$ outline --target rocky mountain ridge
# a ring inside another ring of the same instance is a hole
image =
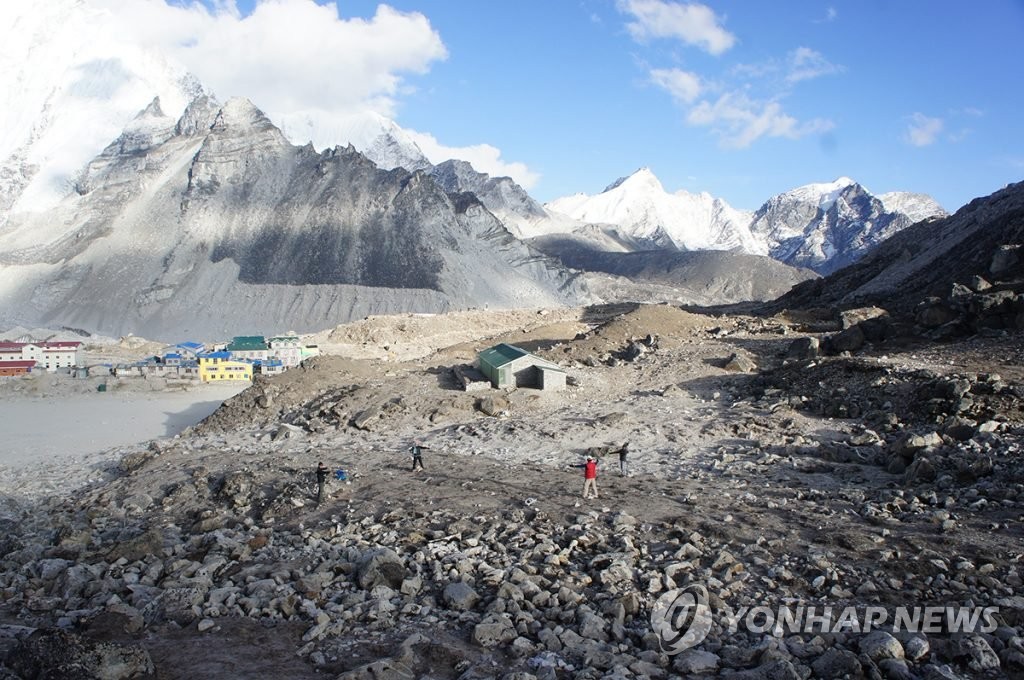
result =
[[[0,238],[0,283],[5,291],[0,317],[11,322],[44,325],[51,320],[113,334],[134,333],[156,338],[175,337],[183,333],[220,335],[230,328],[315,330],[371,313],[444,310],[477,306],[551,306],[584,300],[587,290],[575,275],[521,243],[470,193],[449,194],[427,173],[380,169],[351,146],[318,153],[311,146],[295,147],[254,105],[240,98],[219,106],[209,97],[199,97],[178,120],[164,115],[155,101],[89,167],[75,193],[50,213],[15,215]]]
[[[882,241],[919,220],[946,216],[945,212],[930,198],[917,195],[897,193],[884,194],[885,200],[872,194],[859,184],[847,178],[841,178],[833,183],[806,186],[772,197],[754,215],[750,224],[751,231],[768,246],[768,254],[781,262],[810,268],[822,274],[831,273],[859,259]]]

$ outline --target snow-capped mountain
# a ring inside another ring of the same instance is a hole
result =
[[[431,162],[417,144],[411,135],[390,119],[371,111],[340,117],[319,111],[284,114],[277,123],[287,139],[296,146],[311,143],[319,150],[350,144],[381,168],[389,170],[399,168],[411,171],[431,168]]]
[[[947,216],[948,214],[938,202],[926,194],[907,192],[888,192],[877,196],[887,212],[900,213],[905,215],[914,223],[928,219]]]
[[[183,70],[157,53],[122,40],[104,19],[107,10],[74,0],[48,0],[44,2],[3,2],[0,18],[9,27],[0,57],[0,109],[5,114],[0,129],[0,228],[11,211],[39,211],[53,206],[71,191],[82,168],[120,134],[124,128],[155,96],[160,98],[162,110],[175,117],[181,114],[188,102],[201,93],[201,84]]]
[[[694,194],[683,191],[668,194],[650,168],[641,168],[631,175],[620,179],[595,196],[579,194],[555,200],[545,205],[548,210],[566,215],[582,223],[615,225],[628,237],[655,247],[683,250],[738,250],[752,254],[764,254],[768,251],[749,231],[750,213],[732,208],[725,202],[706,193]]]
[[[221,337],[238,331],[271,332],[286,328],[309,332],[375,313],[432,312],[475,306],[511,307],[574,304],[590,299],[576,275],[517,240],[472,194],[448,194],[428,173],[381,169],[351,146],[317,153],[311,145],[295,146],[248,100],[234,98],[222,106],[206,95],[197,98],[177,121],[153,101],[88,167],[73,193],[49,211],[14,213],[0,236],[0,325],[66,325],[116,335],[130,332],[163,340],[190,334]]]
[[[857,260],[877,244],[901,230],[921,220],[946,214],[937,203],[926,196],[903,193],[887,194],[887,204],[850,178],[842,177],[833,182],[809,184],[772,197],[755,213],[750,225],[754,237],[765,242],[772,257],[790,265],[809,268],[826,275]]]
[[[832,182],[808,184],[770,198],[754,213],[736,209],[706,193],[666,192],[651,170],[644,168],[618,181],[596,196],[580,194],[554,200],[544,206],[552,212],[565,213],[578,224],[547,230],[545,237],[561,232],[577,239],[595,235],[594,228],[580,225],[600,225],[599,235],[605,240],[612,229],[634,244],[624,250],[656,247],[683,250],[735,250],[743,253],[770,256],[786,264],[826,273],[853,262],[882,240],[917,221],[947,214],[935,201],[926,195],[895,192],[876,197],[850,178],[842,177]]]

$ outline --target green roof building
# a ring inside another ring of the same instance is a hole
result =
[[[566,372],[556,364],[530,353],[523,349],[509,344],[503,343],[482,351],[478,355],[478,368],[491,382],[493,386],[499,388],[529,387],[545,390],[563,389],[566,384]]]
[[[231,353],[232,358],[239,359],[264,360],[268,358],[268,346],[264,336],[235,336],[232,341],[224,349]]]
[[[247,351],[264,350],[268,349],[267,342],[263,336],[235,336],[232,341],[226,348],[227,351]]]

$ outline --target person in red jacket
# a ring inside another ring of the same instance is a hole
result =
[[[594,457],[588,456],[585,463],[582,466],[584,470],[584,476],[585,480],[583,490],[583,498],[587,500],[589,491],[593,490],[593,498],[598,498],[598,491],[596,483],[597,469],[597,462]]]

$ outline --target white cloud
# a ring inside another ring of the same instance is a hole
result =
[[[702,89],[701,80],[696,74],[678,69],[653,69],[650,74],[653,83],[665,90],[677,101],[686,104],[692,103],[700,94]]]
[[[836,20],[838,16],[838,12],[836,8],[832,6],[826,7],[826,13],[824,18],[815,20],[814,19],[813,23],[830,23]]]
[[[913,146],[922,147],[933,144],[937,139],[944,127],[944,121],[940,118],[935,118],[929,117],[919,112],[916,112],[910,116],[910,121],[904,137],[905,141]]]
[[[156,49],[179,61],[222,101],[238,95],[250,99],[277,124],[313,111],[323,124],[322,134],[343,133],[348,122],[367,111],[394,119],[401,96],[412,90],[407,75],[427,73],[435,62],[448,58],[444,42],[425,16],[418,12],[401,12],[381,3],[371,18],[342,18],[335,3],[318,4],[313,0],[258,0],[251,13],[244,17],[235,0],[214,0],[212,9],[194,0],[93,0],[119,32]],[[429,158],[436,162],[453,158],[470,161],[477,170],[498,176],[510,176],[525,187],[533,186],[540,177],[524,164],[502,161],[500,150],[485,143],[466,147],[446,147],[430,135],[409,131]],[[349,139],[316,140],[318,147],[348,143]]]
[[[810,48],[800,47],[788,54],[788,72],[786,76],[787,82],[794,83],[823,76],[836,74],[844,71],[843,67],[830,62],[820,53]]]
[[[96,0],[127,33],[179,60],[222,100],[235,96],[245,96],[271,115],[312,108],[341,113],[368,108],[393,117],[397,98],[403,85],[403,74],[425,73],[433,62],[447,57],[441,38],[422,14],[400,12],[381,4],[371,19],[341,19],[335,5],[318,5],[311,0],[260,0],[249,16],[242,17],[234,0],[222,0],[212,11],[197,3],[181,6],[167,4],[164,0]]]
[[[722,95],[714,102],[704,100],[691,109],[686,121],[692,125],[709,127],[721,138],[723,146],[731,148],[745,148],[762,137],[779,137],[791,139],[798,139],[810,134],[824,132],[833,128],[835,123],[826,119],[818,119],[802,122],[785,113],[778,101],[757,101],[751,99],[741,92],[730,92]]]
[[[653,38],[665,38],[678,39],[689,45],[696,46],[714,55],[721,54],[731,48],[736,42],[736,37],[721,26],[719,17],[708,6],[697,3],[679,3],[666,0],[619,0],[618,7],[621,12],[632,15],[634,20],[627,24],[627,30],[637,41],[643,41]]]
[[[509,176],[527,191],[535,186],[541,176],[530,170],[525,164],[518,162],[509,162],[502,159],[500,149],[488,144],[481,144],[463,147],[453,147],[442,145],[432,134],[406,130],[423,152],[434,164],[453,158],[469,162],[477,171],[486,173],[494,177]]]

